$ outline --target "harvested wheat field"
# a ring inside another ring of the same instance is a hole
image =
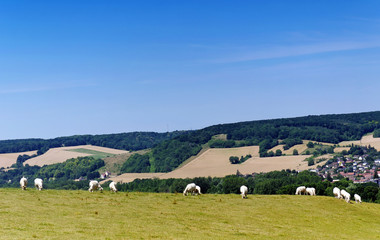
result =
[[[171,178],[182,178],[205,177],[209,176],[216,177],[222,177],[231,174],[235,174],[237,169],[236,166],[230,163],[229,158],[231,156],[236,156],[240,157],[250,154],[254,157],[259,157],[259,146],[250,146],[248,147],[233,148],[221,149],[215,148],[209,149],[205,152],[184,166],[166,174],[159,177],[164,179]]]
[[[254,172],[267,172],[286,169],[292,169],[300,171],[312,168],[315,166],[308,166],[307,162],[303,160],[312,155],[296,155],[294,156],[283,156],[263,158],[252,158],[241,164],[236,166],[239,171],[244,174],[250,174]]]
[[[6,168],[11,166],[12,164],[16,163],[17,159],[19,155],[32,155],[37,153],[37,151],[30,151],[26,152],[10,153],[8,153],[0,154],[0,168],[2,167]]]
[[[288,169],[303,170],[313,168],[313,166],[307,166],[307,162],[304,160],[311,155],[282,156],[274,157],[260,158],[258,153],[259,147],[257,146],[222,149],[215,148],[206,150],[206,151],[187,164],[168,173],[127,173],[108,179],[118,182],[130,182],[137,178],[141,179],[152,178],[166,179],[171,178],[183,178],[206,177],[223,177],[227,175],[236,174],[237,170],[243,174],[251,174],[255,172],[268,172],[277,170]],[[244,156],[250,153],[253,157],[241,164],[231,164],[229,160],[229,156]]]
[[[278,149],[282,151],[282,154],[289,155],[293,155],[293,151],[296,150],[297,150],[299,154],[305,151],[308,147],[305,145],[308,143],[304,143],[302,144],[298,144],[293,146],[287,150],[284,150],[284,146],[286,145],[281,144],[276,146],[269,150],[267,151],[273,151],[275,153]]]
[[[316,144],[320,144],[328,146],[333,146],[334,144],[329,143],[312,141],[308,140],[302,140],[303,143],[302,144],[298,144],[293,146],[287,150],[284,150],[284,144],[280,144],[276,146],[269,150],[267,152],[272,151],[275,153],[278,149],[282,151],[283,154],[288,155],[293,155],[293,151],[296,150],[297,150],[299,154],[300,154],[307,150],[308,149],[307,144],[310,142],[312,142]]]
[[[339,153],[345,150],[347,151],[350,150],[350,147],[335,147],[334,149],[334,153]]]
[[[28,160],[23,164],[28,164],[32,166],[35,165],[41,166],[64,162],[68,159],[79,157],[88,156],[92,156],[99,153],[108,154],[117,154],[128,153],[128,151],[102,147],[89,145],[82,145],[80,146],[62,147],[49,149],[46,153],[37,157]]]
[[[373,134],[368,134],[370,135],[363,136],[361,140],[351,141],[344,141],[339,143],[340,146],[347,146],[352,144],[362,146],[366,146],[370,145],[376,149],[376,150],[380,151],[380,138],[375,138],[374,139]]]

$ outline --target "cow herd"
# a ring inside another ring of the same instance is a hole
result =
[[[306,195],[316,196],[316,192],[315,188],[311,187],[310,187],[301,186],[296,189],[296,193],[294,194],[298,195],[302,195],[302,192],[305,196]]]
[[[347,192],[347,191],[343,189],[341,191],[339,188],[335,187],[333,190],[333,193],[335,197],[339,199],[344,199],[348,204],[350,201],[351,194]],[[305,186],[301,186],[296,189],[296,195],[302,195],[302,193],[305,195],[309,195],[314,196],[316,195],[315,190],[315,188],[306,188]],[[356,203],[361,203],[361,197],[357,194],[355,194],[354,197]]]
[[[94,180],[91,180],[89,183],[89,187],[88,191],[91,192],[98,190],[102,192],[103,190],[103,189],[98,181]],[[37,178],[34,180],[34,184],[37,190],[41,191],[43,188],[43,180],[39,178]],[[22,190],[26,190],[28,182],[27,178],[23,177],[20,180],[20,186]],[[111,182],[109,185],[110,190],[113,192],[117,192],[116,184],[115,182]]]
[[[348,204],[350,201],[351,195],[345,190],[344,189],[340,190],[340,189],[336,187],[333,189],[333,193],[335,197],[339,199],[344,199]],[[354,199],[356,203],[362,203],[361,198],[358,194],[354,194]]]
[[[202,194],[200,186],[199,186],[194,183],[189,183],[185,188],[182,195],[186,196],[190,193],[191,195],[195,195]],[[315,188],[311,187],[300,186],[297,187],[295,195],[308,195],[315,196],[316,192]],[[339,188],[335,187],[333,191],[334,196],[339,199],[344,199],[349,204],[351,196],[345,189],[340,190]],[[89,183],[89,187],[88,191],[91,192],[98,190],[102,192],[103,190],[99,182],[95,180],[91,180]],[[43,187],[43,180],[39,178],[34,179],[34,184],[37,190],[41,191]],[[243,184],[240,188],[240,192],[243,199],[247,197],[248,191],[248,187]],[[27,178],[23,177],[20,180],[20,186],[22,190],[26,190],[28,182]],[[113,192],[117,192],[116,183],[112,181],[109,185],[109,189]],[[362,203],[361,198],[358,194],[354,194],[354,199],[356,203]]]

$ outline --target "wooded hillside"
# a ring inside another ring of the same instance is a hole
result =
[[[163,133],[149,132],[137,132],[113,134],[95,135],[79,135],[64,137],[60,137],[52,139],[29,139],[7,140],[0,140],[0,153],[12,153],[39,150],[39,155],[45,152],[50,148],[66,146],[92,145],[132,151],[151,148],[161,141],[167,140],[188,132],[189,131],[176,131],[172,132]]]
[[[364,135],[380,128],[380,111],[373,112],[346,114],[337,114],[268,120],[254,121],[215,125],[199,130],[180,135],[170,140],[163,141],[154,147],[152,152],[147,153],[148,157],[134,158],[134,161],[126,162],[123,169],[127,172],[138,169],[143,172],[144,171],[167,172],[173,170],[189,157],[198,153],[201,149],[203,144],[208,143],[210,147],[236,147],[258,145],[260,146],[260,157],[268,157],[268,150],[277,145],[281,139],[288,148],[300,142],[301,139],[335,144],[347,140],[358,140]],[[227,140],[215,139],[211,137],[219,134],[227,134]],[[145,159],[143,168],[138,166],[137,159]]]

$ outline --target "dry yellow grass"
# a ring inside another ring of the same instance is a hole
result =
[[[334,153],[339,153],[345,150],[347,151],[351,148],[349,147],[338,147],[334,148]]]
[[[91,154],[84,153],[71,151],[69,150],[78,149],[85,149],[108,153],[113,154],[117,154],[128,153],[128,151],[121,150],[108,148],[89,145],[80,145],[82,146],[63,147],[57,148],[53,148],[49,149],[46,153],[37,157],[27,160],[24,164],[43,166],[44,165],[49,165],[51,164],[64,162],[68,159],[73,158],[87,156],[91,156]]]
[[[307,143],[310,142],[316,143],[328,146],[333,146],[334,144],[329,143],[312,141],[308,140],[302,140],[303,143],[302,144],[298,144],[292,147],[287,150],[284,150],[284,144],[280,144],[276,146],[269,150],[267,152],[272,151],[275,153],[277,149],[279,149],[281,150],[283,154],[288,155],[293,155],[293,151],[296,149],[298,152],[300,154],[306,150],[307,148],[308,150]]]
[[[31,189],[24,191],[17,189],[0,189],[0,194],[2,198],[1,210],[2,222],[0,229],[1,239],[103,239],[248,239],[290,239],[294,240],[313,239],[364,239],[368,240],[379,239],[380,233],[379,223],[380,213],[380,205],[371,203],[353,204],[348,204],[332,197],[318,196],[272,195],[248,195],[248,199],[243,199],[237,194],[207,194],[185,197],[181,194],[155,193],[119,192],[115,194],[107,191],[90,193],[85,191],[49,190],[38,191]]]
[[[353,141],[344,141],[339,143],[339,146],[347,146],[352,144],[362,146],[366,146],[370,145],[376,149],[376,150],[380,151],[380,138],[375,138],[374,139],[373,134],[368,134],[370,135],[363,136],[361,140]]]
[[[276,170],[289,169],[303,170],[313,168],[308,166],[306,161],[303,161],[311,155],[284,156],[264,158],[259,157],[259,146],[250,146],[248,147],[222,149],[208,149],[193,160],[185,165],[169,173],[128,173],[109,179],[118,182],[130,182],[137,178],[143,179],[146,178],[153,178],[155,177],[160,179],[177,178],[212,177],[223,177],[232,174],[236,174],[237,170],[243,174],[250,174],[254,172],[267,172]],[[253,157],[241,164],[231,164],[229,160],[229,156],[244,156],[250,153]]]
[[[2,167],[6,168],[11,166],[12,164],[16,163],[17,159],[19,155],[32,155],[37,153],[37,151],[28,151],[28,152],[10,153],[0,154],[0,168]]]

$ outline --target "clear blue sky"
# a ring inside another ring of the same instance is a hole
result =
[[[96,134],[138,131],[155,131],[160,132],[203,128],[215,124],[264,119],[335,113],[347,113],[380,110],[380,1],[200,1],[1,1],[0,7],[0,139],[35,138],[48,138],[78,134]]]

